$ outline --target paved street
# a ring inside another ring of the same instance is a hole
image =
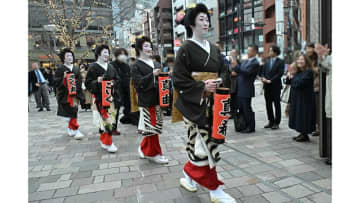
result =
[[[30,102],[29,123],[29,147],[28,158],[29,202],[54,202],[58,203],[83,202],[172,203],[187,203],[210,202],[208,190],[202,188],[195,193],[188,192],[179,186],[179,177],[183,176],[182,172],[183,166],[187,159],[185,148],[186,136],[186,130],[182,122],[172,124],[169,117],[165,117],[164,131],[160,138],[161,145],[163,152],[171,161],[166,165],[156,165],[147,160],[139,159],[137,149],[142,137],[136,133],[136,127],[131,125],[120,125],[121,135],[112,137],[119,150],[114,154],[109,154],[100,147],[97,127],[92,124],[92,113],[80,110],[78,122],[81,130],[87,137],[80,141],[67,136],[66,131],[67,126],[64,119],[56,116],[56,100],[52,94],[51,99],[51,112],[36,112],[34,100]],[[240,202],[247,203],[276,203],[280,202],[327,203],[331,202],[331,167],[324,164],[318,153],[318,138],[310,137],[311,143],[295,143],[291,138],[298,133],[287,128],[287,118],[284,116],[279,130],[266,130],[262,128],[266,123],[265,101],[257,88],[257,96],[253,101],[253,106],[256,113],[256,134],[241,134],[234,131],[233,120],[229,121],[227,142],[219,148],[222,159],[217,167],[220,178],[225,182],[224,189]]]

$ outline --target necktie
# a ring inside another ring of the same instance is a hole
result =
[[[36,70],[35,72],[39,83],[42,83],[43,81],[41,76],[39,72],[39,70]]]

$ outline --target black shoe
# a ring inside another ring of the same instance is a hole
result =
[[[51,111],[51,109],[49,108],[45,108],[48,110],[46,111]]]
[[[255,131],[255,129],[246,128],[245,130],[241,131],[241,133],[254,133]]]
[[[328,158],[325,162],[326,165],[332,165],[332,161],[329,159]]]
[[[320,134],[320,132],[316,131],[318,132],[314,132],[312,135],[313,137],[321,135]]]
[[[271,129],[276,130],[274,129],[279,129],[279,125],[278,124],[274,124],[271,128]]]
[[[39,108],[38,112],[39,112],[43,111],[43,108]]]
[[[308,136],[309,135],[305,135],[303,133],[302,135],[294,141],[299,142],[309,142],[310,140]]]
[[[268,124],[263,127],[265,128],[272,128],[273,124],[272,123],[268,123]]]
[[[130,118],[126,116],[124,116],[124,117],[120,119],[120,122],[123,124],[130,124],[131,122]]]
[[[294,140],[295,140],[303,135],[301,134],[298,135],[298,136],[291,138]]]

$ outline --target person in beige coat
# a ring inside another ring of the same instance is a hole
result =
[[[85,98],[84,103],[81,104],[81,108],[84,109],[86,110],[84,111],[90,110],[91,106],[92,97],[90,91],[86,89],[85,85],[85,81],[88,70],[88,66],[87,68],[86,64],[81,64],[80,67],[80,71],[82,82],[82,87],[83,93]]]
[[[325,162],[326,164],[331,165],[332,163],[332,57],[330,54],[330,50],[327,45],[323,46],[320,44],[316,44],[315,46],[315,50],[319,57],[320,66],[326,70],[326,87],[325,102],[326,124],[326,129],[325,136],[326,134],[328,143],[327,141],[328,156],[326,161]]]

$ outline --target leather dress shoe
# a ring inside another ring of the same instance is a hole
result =
[[[43,108],[41,108],[37,111],[39,112],[43,111]]]
[[[302,134],[302,135],[298,137],[295,141],[298,142],[309,142],[310,140],[308,136],[309,135],[306,135]]]
[[[268,124],[263,127],[265,128],[272,128],[273,124],[269,123]]]
[[[271,129],[276,130],[274,129],[279,129],[279,125],[278,124],[274,124],[271,128]]]
[[[241,133],[254,133],[255,131],[255,129],[246,128],[245,130],[241,131]]]

